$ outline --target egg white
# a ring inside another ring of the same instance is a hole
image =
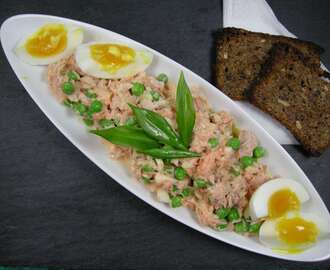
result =
[[[252,219],[254,220],[265,217],[269,216],[268,209],[268,202],[271,196],[276,192],[283,189],[290,189],[294,193],[295,193],[300,202],[303,203],[309,200],[309,195],[304,187],[299,183],[293,180],[284,178],[279,178],[268,181],[260,186],[254,193],[251,198],[249,202],[249,213]]]
[[[261,225],[259,233],[259,239],[262,244],[270,248],[281,251],[290,251],[293,247],[281,241],[278,237],[278,233],[276,229],[277,224],[283,217],[275,219],[268,219]],[[330,222],[313,213],[305,212],[297,213],[291,212],[284,217],[288,218],[292,218],[298,216],[308,221],[312,222],[317,226],[318,232],[317,241],[330,236]],[[295,245],[293,249],[303,250],[308,248],[314,245],[316,243],[304,243],[306,244]]]
[[[82,43],[83,39],[83,31],[81,28],[71,25],[64,25],[67,31],[67,45],[65,49],[60,53],[47,57],[39,57],[31,55],[26,49],[25,46],[27,40],[33,33],[27,35],[21,39],[15,49],[15,53],[19,59],[31,65],[47,65],[58,61],[63,58],[67,57],[74,52],[75,48]]]
[[[118,79],[132,76],[147,69],[147,67],[151,64],[153,57],[152,53],[147,51],[139,50],[129,45],[111,42],[91,42],[78,46],[75,52],[75,59],[77,64],[82,71],[92,76],[97,78],[112,79]],[[135,58],[133,62],[119,69],[115,72],[111,73],[103,69],[101,64],[97,63],[90,55],[90,46],[96,44],[104,44],[109,43],[119,45],[127,46],[135,51]]]
[[[171,202],[169,195],[167,194],[169,193],[164,190],[160,189],[158,189],[156,193],[156,197],[158,201],[166,203],[170,203],[170,200]]]

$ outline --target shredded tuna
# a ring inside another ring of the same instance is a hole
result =
[[[195,199],[185,200],[185,205],[194,211],[195,211],[198,220],[200,224],[214,228],[216,228],[217,225],[221,223],[220,221],[214,213],[214,209],[213,206],[204,201],[201,200],[197,201]]]
[[[251,132],[246,130],[242,130],[239,135],[239,138],[241,142],[241,146],[239,150],[239,157],[248,156],[252,156],[253,154],[253,150],[258,144],[258,142],[256,136]]]
[[[240,170],[240,157],[245,156],[252,156],[253,150],[258,144],[257,139],[253,133],[247,130],[240,130],[239,137],[241,144],[240,150],[236,151],[226,145],[227,141],[234,136],[234,118],[226,111],[214,112],[211,108],[198,87],[191,87],[196,113],[196,120],[191,144],[189,150],[198,152],[202,155],[197,158],[178,159],[169,161],[155,159],[137,152],[130,148],[121,147],[104,140],[112,158],[125,161],[128,165],[136,178],[140,181],[162,202],[171,203],[171,198],[180,197],[183,205],[194,211],[200,223],[215,228],[223,222],[215,215],[216,210],[222,207],[236,207],[240,213],[244,211],[253,192],[262,184],[271,178],[266,167],[258,161],[244,170]],[[175,101],[176,93],[176,86],[171,82],[165,84],[143,72],[131,77],[118,80],[98,79],[82,72],[77,65],[73,55],[48,66],[48,79],[49,85],[56,98],[60,101],[80,102],[88,107],[93,100],[85,94],[90,91],[96,94],[96,99],[102,102],[102,110],[91,115],[92,124],[90,128],[101,129],[100,122],[105,119],[110,120],[113,126],[124,125],[133,115],[128,103],[136,105],[156,112],[165,117],[173,128],[177,130]],[[80,78],[73,82],[75,91],[70,95],[63,94],[62,84],[68,81],[67,71],[74,71],[79,74]],[[141,96],[134,96],[131,91],[134,81],[144,84],[145,90]],[[182,179],[176,179],[174,169],[181,166],[188,174]],[[195,179],[202,179],[207,185],[200,189],[194,185]],[[158,94],[160,99],[154,100],[152,96],[155,90]],[[209,142],[210,139],[216,139],[218,143],[212,146]],[[227,228],[232,229],[232,223]]]
[[[224,152],[224,148],[220,147],[215,151],[210,151],[205,154],[200,158],[196,171],[196,175],[199,177],[207,179],[211,181],[213,181],[215,177],[215,171],[217,167],[217,161],[220,159]]]
[[[270,175],[267,171],[267,167],[265,165],[258,163],[257,162],[254,166],[248,167],[245,171],[243,175],[247,182],[248,194],[250,195],[261,185],[272,178],[271,177]]]

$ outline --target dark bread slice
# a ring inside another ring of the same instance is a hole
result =
[[[313,155],[320,155],[330,144],[330,83],[324,80],[320,75],[321,69],[311,65],[300,51],[291,46],[279,43],[274,45],[270,53],[270,57],[264,65],[258,77],[251,89],[249,98],[252,103],[278,120],[290,130],[305,149]]]
[[[301,51],[309,62],[316,65],[320,65],[320,55],[324,50],[314,43],[286,37],[254,32],[236,28],[224,28],[218,32],[216,39],[216,59],[215,74],[216,86],[228,96],[236,100],[242,100],[246,99],[247,93],[253,81],[260,70],[261,66],[268,56],[269,51],[274,43],[282,42],[292,45]]]

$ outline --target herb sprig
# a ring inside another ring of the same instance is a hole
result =
[[[181,140],[187,148],[189,146],[192,139],[193,130],[195,123],[195,110],[192,96],[189,88],[186,82],[184,77],[183,72],[181,72],[177,88],[176,97],[176,119]]]
[[[199,157],[199,153],[188,151],[190,143],[192,139],[193,130],[195,123],[195,110],[192,96],[189,88],[185,80],[183,73],[181,72],[177,87],[176,100],[176,119],[179,133],[178,135],[165,118],[156,112],[128,104],[132,110],[136,119],[137,123],[140,128],[124,126],[120,126],[107,129],[90,131],[94,134],[102,137],[114,144],[134,148],[140,152],[155,158],[166,159],[184,158]]]

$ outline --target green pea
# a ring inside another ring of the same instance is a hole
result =
[[[146,184],[150,184],[151,182],[149,178],[143,176],[142,179],[145,185]]]
[[[217,209],[216,214],[217,215],[219,219],[226,219],[226,218],[229,214],[231,210],[232,209],[224,207],[222,208]]]
[[[145,164],[142,168],[142,172],[147,173],[155,171],[154,170],[151,166],[146,164],[146,166]]]
[[[248,232],[249,231],[251,233],[258,233],[260,229],[261,225],[261,223],[256,223],[254,224],[250,224]]]
[[[90,105],[90,111],[93,113],[97,113],[102,111],[102,109],[103,105],[101,101],[97,100],[94,100]]]
[[[161,81],[165,83],[169,82],[168,81],[168,76],[166,74],[162,73],[158,75],[156,79],[159,81]]]
[[[182,191],[182,195],[183,197],[187,197],[191,195],[192,191],[191,188],[187,187],[188,188],[184,188]]]
[[[178,167],[174,169],[174,174],[176,179],[179,180],[183,180],[186,176],[187,174],[184,168],[180,167]]]
[[[240,160],[241,167],[244,169],[252,165],[254,162],[253,158],[249,156],[243,156]]]
[[[135,82],[135,84],[134,82],[131,90],[133,95],[137,96],[141,96],[144,92],[145,90],[145,86],[141,83]]]
[[[237,138],[232,138],[228,140],[227,145],[228,146],[232,148],[234,150],[238,150],[240,147],[240,140]]]
[[[128,118],[125,123],[126,126],[133,126],[137,124],[137,122],[135,116],[132,116]]]
[[[211,138],[208,140],[208,144],[209,144],[211,148],[214,148],[218,146],[219,142],[220,141],[216,138]]]
[[[182,197],[180,196],[173,196],[171,199],[171,207],[174,208],[180,207],[182,204]]]
[[[86,118],[92,119],[93,117],[93,113],[90,108],[89,108],[87,112],[86,113]]]
[[[159,101],[160,97],[160,94],[157,92],[153,90],[150,92],[150,93],[152,97],[152,101]]]
[[[83,115],[88,109],[89,108],[85,105],[81,103],[78,103],[76,107],[77,112],[81,115]]]
[[[217,227],[218,230],[221,231],[225,230],[228,226],[228,224],[218,224]]]
[[[93,120],[88,118],[84,118],[83,120],[86,125],[88,126],[92,126],[94,122]]]
[[[240,216],[238,210],[235,208],[231,208],[229,213],[227,217],[228,220],[230,221],[234,221],[240,218]]]
[[[78,105],[82,102],[78,101],[80,102],[73,101],[69,101],[67,103],[69,108],[70,107],[73,111],[78,112]]]
[[[103,128],[107,128],[113,126],[114,122],[113,124],[113,120],[109,119],[102,119],[98,121],[98,124]]]
[[[75,81],[79,79],[80,77],[78,73],[74,71],[69,71],[67,74],[68,79],[71,80]]]
[[[68,94],[66,95],[70,95],[73,94],[74,90],[74,85],[70,82],[64,82],[62,85],[62,89],[63,93]]]
[[[77,102],[73,101],[71,104],[71,108],[76,112],[78,112],[78,104],[81,102]]]
[[[94,93],[91,89],[87,89],[84,93],[86,97],[91,98],[89,99],[93,99],[97,97],[96,93]]]
[[[72,107],[72,101],[68,99],[67,99],[63,101],[63,105],[70,108]]]
[[[81,101],[76,102],[72,101],[74,102],[71,102],[71,106],[73,110],[81,115],[83,115],[86,111],[87,113],[88,108],[85,104],[81,103]]]
[[[177,186],[175,185],[172,186],[172,191],[175,192],[179,190]]]
[[[194,181],[194,185],[198,188],[207,188],[207,182],[203,179],[199,178]]]
[[[247,223],[243,218],[241,222],[235,224],[234,227],[235,232],[240,233],[248,232],[249,230],[249,223]]]
[[[260,158],[264,156],[266,152],[264,148],[260,146],[258,146],[254,148],[253,153],[253,157],[256,158]]]

